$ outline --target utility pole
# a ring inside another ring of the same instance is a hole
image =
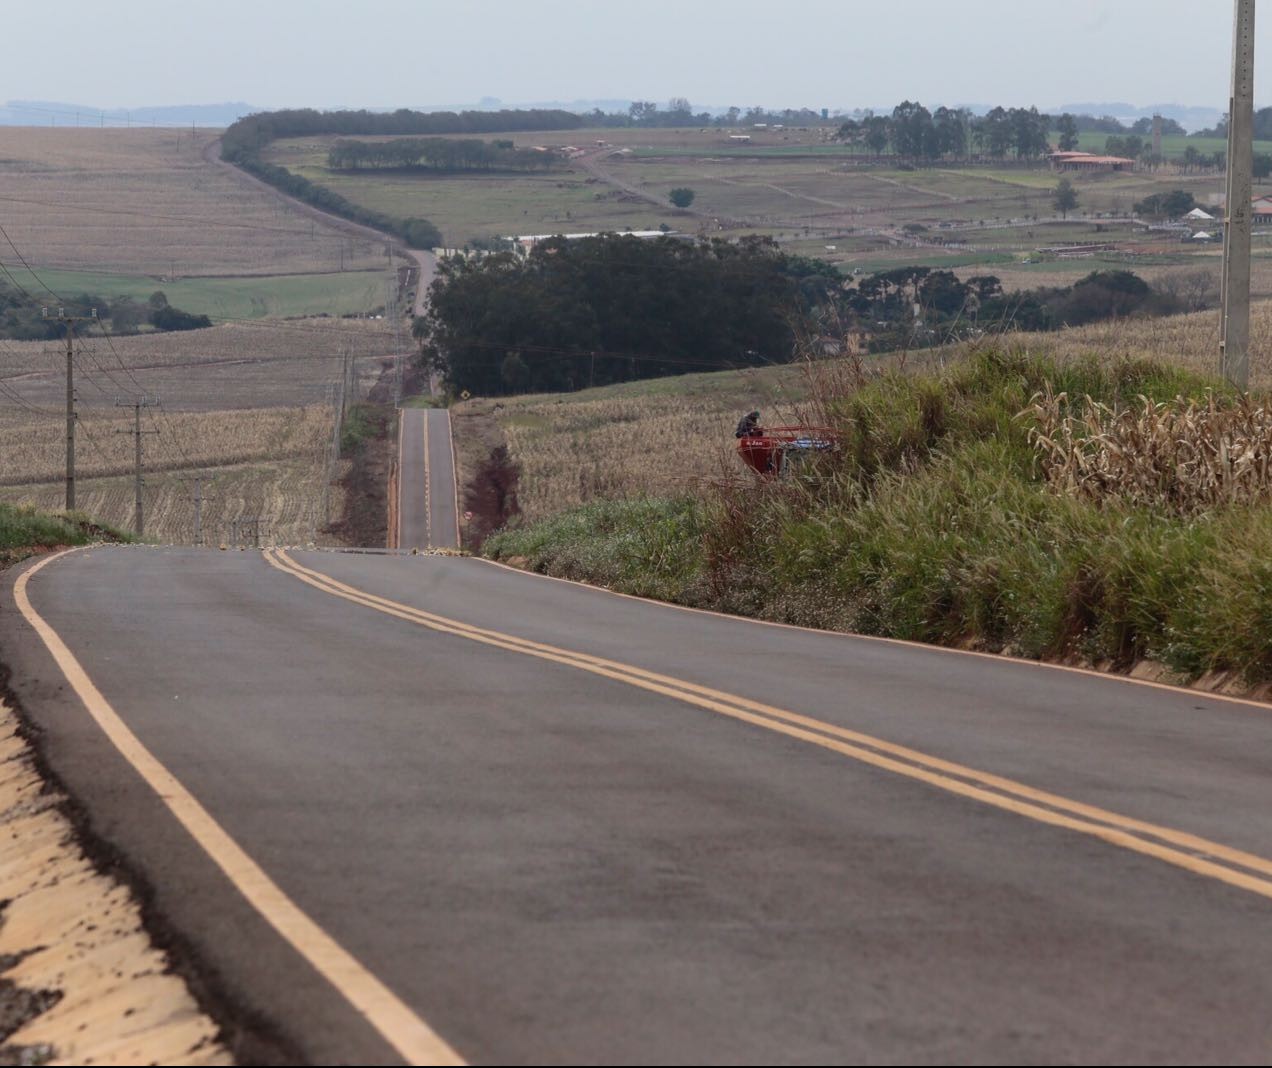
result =
[[[1220,371],[1224,379],[1244,391],[1248,389],[1249,361],[1250,278],[1252,169],[1253,77],[1255,0],[1235,0],[1232,78],[1228,124],[1226,193],[1221,284],[1222,314],[1221,320]]]
[[[135,439],[135,492],[134,535],[140,539],[144,534],[143,504],[142,493],[142,435],[146,433],[159,433],[157,429],[145,431],[141,430],[140,415],[142,409],[158,403],[157,399],[152,401],[144,397],[130,402],[116,402],[116,407],[134,407],[134,430],[117,430],[116,433],[131,433]]]
[[[56,316],[51,316],[49,307],[43,307],[42,318],[55,318],[66,326],[66,452],[65,507],[66,511],[74,511],[76,504],[75,469],[75,429],[76,421],[74,383],[74,323],[81,321],[97,321],[96,308],[91,309],[90,316],[67,316],[64,308],[59,308]]]
[[[211,501],[217,498],[204,496],[202,489],[202,483],[209,476],[198,474],[182,480],[183,482],[188,481],[194,483],[194,491],[190,498],[194,504],[194,530],[193,545],[198,546],[204,546],[202,526],[202,506],[205,501]]]

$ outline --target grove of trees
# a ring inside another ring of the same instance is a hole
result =
[[[836,137],[851,145],[860,145],[876,155],[888,149],[895,154],[914,161],[934,162],[943,158],[965,158],[971,154],[1003,159],[1032,160],[1044,155],[1049,149],[1048,132],[1052,120],[1034,107],[1006,109],[998,106],[980,117],[966,109],[938,108],[933,112],[920,103],[907,100],[896,106],[888,116],[867,112],[842,122]]]
[[[327,165],[333,170],[385,169],[426,170],[449,173],[503,171],[527,171],[546,170],[561,161],[555,152],[516,148],[508,141],[485,142],[476,140],[431,137],[427,138],[403,138],[377,142],[343,139],[337,141],[329,151]]]
[[[790,361],[796,352],[796,338],[841,338],[846,332],[862,338],[871,352],[936,345],[971,334],[1016,330],[1048,330],[1112,317],[1143,316],[1195,309],[1200,296],[1165,286],[1155,288],[1127,270],[1098,270],[1067,287],[1044,287],[1007,293],[993,274],[960,279],[952,271],[919,266],[898,268],[848,280],[825,262],[784,254],[768,238],[749,238],[737,243],[604,235],[580,240],[551,239],[536,246],[527,257],[506,251],[473,260],[444,260],[429,292],[429,312],[412,327],[428,363],[443,374],[450,388],[488,396],[529,391],[562,391],[650,377]]]
[[[486,395],[525,391],[554,391],[665,375],[787,361],[792,354],[796,324],[829,299],[843,281],[837,270],[823,262],[785,255],[767,238],[690,242],[669,238],[643,240],[619,234],[574,240],[554,238],[538,244],[527,257],[504,252],[474,260],[446,259],[429,291],[429,312],[412,328],[428,357],[443,373],[451,389]]]
[[[190,313],[171,306],[163,291],[154,292],[145,302],[126,297],[110,299],[95,294],[83,293],[67,297],[59,304],[69,315],[90,317],[95,310],[98,321],[114,335],[136,334],[146,326],[158,331],[178,331],[212,326],[209,316]],[[0,280],[0,337],[18,340],[54,340],[64,336],[65,327],[57,319],[43,316],[43,302]]]

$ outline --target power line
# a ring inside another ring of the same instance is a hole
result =
[[[51,295],[58,300],[63,299],[44,283],[42,278],[31,268],[1,223],[0,223],[0,235],[2,235],[29,274]]]

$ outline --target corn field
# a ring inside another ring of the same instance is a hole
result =
[[[1087,397],[1075,403],[1064,393],[1047,393],[1037,394],[1024,414],[1038,422],[1029,435],[1048,483],[1061,492],[1096,502],[1114,499],[1188,515],[1227,506],[1267,500],[1272,494],[1272,408],[1246,394],[1231,400],[1211,394],[1202,401],[1181,398],[1157,403],[1141,396],[1136,405],[1117,409]]]

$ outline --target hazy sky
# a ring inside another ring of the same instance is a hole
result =
[[[688,97],[694,105],[850,107],[889,105],[908,97],[932,104],[995,103],[1049,107],[1070,102],[1123,100],[1138,105],[1172,102],[1226,108],[1233,5],[1225,0],[745,0],[517,0],[119,0],[118,4],[64,0],[56,5],[6,4],[0,98],[66,101],[105,107],[246,101],[259,106],[391,106],[474,102],[489,95],[510,103],[549,100]],[[1256,100],[1272,104],[1272,10],[1265,9],[1257,38]]]

